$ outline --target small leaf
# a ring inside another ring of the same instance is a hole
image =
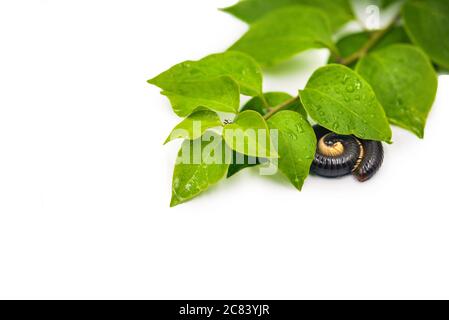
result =
[[[174,66],[148,82],[157,86],[163,89],[163,94],[167,95],[171,101],[174,109],[177,114],[181,116],[185,116],[189,114],[198,107],[206,107],[216,111],[235,113],[239,106],[239,92],[251,96],[261,95],[262,91],[262,73],[259,66],[250,56],[237,52],[227,52],[225,53],[210,55],[199,61],[187,61]]]
[[[203,138],[192,141],[188,140],[184,142],[178,155],[178,159],[174,169],[171,205],[173,207],[194,198],[225,177],[227,171],[229,166],[229,161],[227,161],[227,155],[233,153],[226,146],[221,136],[211,133],[209,137],[203,136]],[[206,137],[212,141],[206,141]]]
[[[165,144],[173,140],[181,138],[184,139],[194,140],[199,138],[209,129],[222,126],[222,123],[218,115],[214,112],[210,110],[202,108],[199,108],[196,110],[180,123],[173,129],[170,135],[166,140],[164,144]]]
[[[253,24],[248,32],[229,49],[239,51],[250,55],[263,65],[271,65],[291,57],[303,51],[314,48],[329,48],[334,51],[336,50],[331,37],[331,31],[328,20],[322,11],[311,7],[299,6],[291,6],[276,10],[268,14]]]
[[[318,9],[322,9],[327,16],[334,31],[346,23],[354,19],[354,15],[348,0],[245,0],[239,2],[233,6],[223,9],[225,11],[248,23],[253,23],[263,17],[267,14],[277,9],[282,8],[287,6],[298,5],[310,6]]]
[[[271,108],[275,107],[287,101],[292,100],[292,96],[286,93],[280,92],[268,92],[263,95],[263,98],[259,96],[255,97],[246,103],[244,107],[241,110],[241,112],[245,111],[252,110],[257,112],[263,116],[267,114]],[[228,173],[228,178],[234,175],[244,169],[266,163],[268,161],[265,159],[256,158],[245,156],[241,164],[235,161],[231,164]],[[304,108],[301,104],[299,100],[295,100],[290,107],[283,109],[297,112],[307,119],[307,114]],[[236,152],[233,157],[236,158]]]
[[[374,52],[360,60],[357,66],[356,71],[366,79],[372,86],[378,98],[385,110],[390,122],[411,131],[421,138],[423,137],[426,120],[434,101],[436,95],[438,83],[437,76],[430,61],[424,53],[419,49],[410,45],[393,45],[378,51]]]
[[[423,49],[431,58],[436,63],[446,68],[449,68],[449,4],[447,0],[408,0],[404,6],[403,13],[405,27],[412,41]]]
[[[337,47],[342,57],[348,57],[356,52],[362,48],[370,38],[373,32],[361,32],[359,33],[351,34],[341,39],[337,43]],[[396,27],[387,32],[386,34],[377,44],[370,49],[370,53],[383,48],[384,48],[392,44],[403,43],[410,43],[410,40],[407,35],[403,27]],[[331,55],[328,63],[333,63],[337,62],[336,55]],[[355,67],[356,63],[355,61],[350,67]]]
[[[259,113],[249,110],[251,111],[245,111],[239,114],[233,123],[225,126],[223,133],[224,139],[230,148],[242,154],[254,157],[267,158],[277,158],[278,156],[272,144],[269,129],[265,120]]]
[[[300,92],[301,101],[309,115],[320,125],[334,132],[344,135],[354,135],[363,139],[391,142],[392,133],[384,111],[373,90],[369,84],[359,75],[347,67],[333,64],[321,68],[316,71],[309,80],[305,89]]]
[[[269,112],[269,109],[277,106],[282,104],[287,101],[291,100],[294,97],[289,94],[281,92],[268,92],[263,95],[263,98],[259,96],[252,99],[245,104],[241,111],[252,110],[257,112],[263,116]],[[290,107],[285,109],[297,112],[301,114],[306,120],[307,114],[304,108],[298,99]]]
[[[314,131],[308,122],[302,116],[295,112],[289,111],[280,111],[268,120],[269,128],[278,130],[278,152],[280,156],[278,162],[279,168],[283,173],[298,190],[301,190],[305,180],[309,174],[310,168],[313,161],[316,150],[316,137]]]

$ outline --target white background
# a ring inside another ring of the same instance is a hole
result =
[[[250,170],[222,183],[196,200],[169,210],[172,169],[179,143],[163,147],[162,143],[178,120],[157,88],[149,86],[145,81],[176,63],[224,50],[246,30],[245,24],[215,9],[233,4],[234,0],[211,1],[87,0],[0,0],[0,298],[168,298],[206,299],[423,298],[449,298],[449,258],[448,161],[449,77],[440,77],[438,97],[428,122],[425,141],[399,129],[394,129],[394,144],[386,147],[385,165],[373,180],[361,185],[350,177],[334,180],[311,177],[306,182],[303,193],[299,193],[281,177],[265,178]],[[326,60],[326,51],[302,54],[296,61],[267,71],[265,90],[284,90],[293,94],[304,86],[311,73]]]

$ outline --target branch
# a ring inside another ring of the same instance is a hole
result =
[[[348,57],[344,58],[338,58],[337,60],[339,63],[347,66],[355,62],[364,56],[383,38],[396,24],[400,18],[400,15],[397,15],[386,27],[380,30],[373,32],[369,40],[366,42],[364,46],[354,53]]]
[[[299,100],[299,96],[297,96],[273,108],[264,116],[265,120],[267,120],[273,116],[273,115],[282,110],[292,106],[293,104],[298,102]]]

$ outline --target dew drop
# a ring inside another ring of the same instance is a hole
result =
[[[339,123],[335,122],[332,126],[333,130],[336,131],[339,129]]]

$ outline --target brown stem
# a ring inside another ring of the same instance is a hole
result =
[[[384,28],[380,30],[373,32],[369,40],[365,44],[364,46],[357,51],[351,55],[345,58],[341,57],[337,59],[338,64],[339,63],[347,66],[355,62],[364,56],[393,28],[396,24],[400,18],[400,15],[398,15]]]
[[[267,120],[273,116],[275,114],[280,111],[289,107],[293,104],[299,101],[299,96],[298,96],[288,100],[281,104],[273,108],[264,116],[265,120]]]

